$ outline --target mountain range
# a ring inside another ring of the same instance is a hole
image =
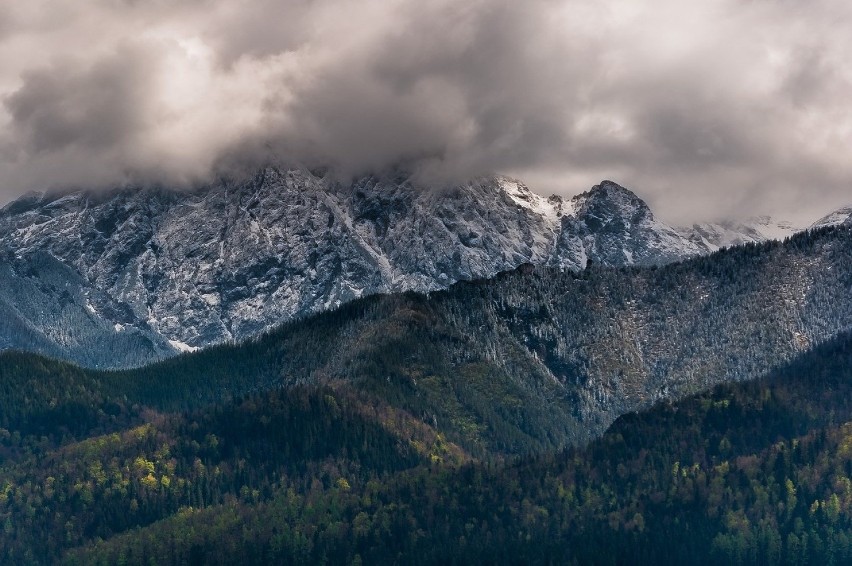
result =
[[[842,209],[802,231],[767,218],[680,228],[660,223],[636,194],[607,181],[572,199],[538,197],[517,181],[495,176],[438,191],[401,177],[366,178],[344,186],[314,171],[269,169],[251,180],[184,192],[151,189],[29,196],[0,212],[0,350],[0,374],[0,564],[182,563],[474,563],[512,558],[524,563],[844,563],[852,559],[852,427],[852,219]]]
[[[458,283],[443,291],[370,296],[352,301],[339,308],[290,323],[245,343],[212,347],[135,370],[116,373],[52,371],[32,380],[43,385],[26,387],[1,404],[9,409],[30,403],[51,405],[52,394],[41,400],[37,391],[67,381],[80,388],[77,398],[103,400],[82,402],[95,421],[109,403],[137,405],[165,412],[203,407],[248,394],[303,385],[341,387],[386,403],[430,425],[469,454],[522,453],[582,444],[602,434],[617,417],[708,389],[717,384],[754,379],[784,362],[852,329],[852,226],[837,226],[799,234],[783,242],[753,243],[658,268],[592,266],[580,272],[525,265],[487,280]]]
[[[656,219],[647,204],[628,190],[608,180],[573,198],[539,196],[519,181],[500,176],[482,177],[454,187],[426,187],[401,172],[366,177],[344,184],[319,170],[269,168],[248,179],[221,181],[193,191],[180,192],[153,188],[62,194],[32,194],[10,203],[0,213],[0,349],[32,350],[92,367],[133,367],[206,346],[248,339],[287,321],[299,319],[370,294],[443,289],[458,281],[486,278],[526,263],[572,272],[589,266],[660,266],[734,245],[780,239],[797,232],[797,227],[762,216],[742,223],[699,224],[688,228],[672,227]],[[843,221],[841,210],[822,222],[823,226]]]
[[[852,371],[852,225],[808,230],[785,240],[743,245],[659,267],[593,265],[577,271],[527,264],[484,281],[460,282],[438,292],[371,295],[281,326],[243,343],[213,346],[138,369],[101,372],[19,351],[0,353],[0,564],[303,562],[460,563],[512,557],[531,562],[735,563],[750,555],[755,563],[845,563],[852,557],[852,496],[848,476],[852,460]]]

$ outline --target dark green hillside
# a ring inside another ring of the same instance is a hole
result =
[[[453,464],[466,460],[466,454],[411,417],[380,403],[368,407],[358,399],[327,388],[295,387],[178,415],[154,414],[146,410],[147,423],[52,449],[39,442],[31,447],[7,434],[0,438],[1,448],[18,451],[15,458],[0,467],[0,564],[52,563],[68,548],[112,536],[170,516],[218,505],[266,501],[277,494],[324,494],[331,490],[359,489],[390,474],[419,465]]]
[[[411,294],[365,298],[328,313],[290,324],[247,344],[218,347],[137,370],[109,373],[87,372],[36,360],[35,367],[0,364],[4,429],[58,439],[70,432],[105,431],[117,411],[134,419],[135,406],[164,411],[190,410],[282,386],[324,383],[376,396],[430,424],[473,454],[526,452],[583,443],[600,434],[620,415],[730,381],[751,379],[852,327],[852,229],[836,228],[798,235],[787,242],[746,246],[658,269],[591,269],[579,274],[526,267],[488,281],[458,284],[449,290],[427,296]],[[60,375],[73,375],[76,392],[70,396]]]
[[[744,561],[773,562],[786,557],[846,561],[852,494],[846,423],[851,420],[852,229],[835,228],[798,236],[786,242],[739,248],[659,269],[590,269],[578,275],[528,267],[433,294],[372,297],[281,328],[247,344],[221,346],[133,371],[97,373],[25,353],[0,354],[0,562],[44,564],[67,558],[78,563],[314,562],[423,563],[501,561],[509,555],[523,562]],[[763,376],[774,367],[782,368],[761,382],[737,383]],[[722,383],[714,392],[677,401]]]
[[[28,354],[0,353],[0,403],[9,410],[0,415],[0,427],[27,437],[45,438],[55,444],[120,429],[128,424],[141,423],[140,413],[145,407],[160,412],[194,410],[215,403],[227,403],[242,396],[302,384],[328,384],[337,389],[355,391],[369,404],[378,398],[434,427],[474,454],[513,453],[562,447],[574,432],[572,419],[557,417],[570,414],[571,407],[562,387],[533,364],[520,380],[497,364],[478,358],[455,364],[448,354],[472,341],[437,320],[427,298],[415,295],[396,297],[375,297],[306,321],[301,325],[289,325],[277,333],[240,346],[224,346],[194,355],[179,357],[148,368],[121,372],[95,372]],[[505,356],[525,358],[529,354],[509,344]]]
[[[808,354],[761,381],[716,387],[712,392],[619,419],[603,437],[583,449],[525,458],[512,464],[472,463],[459,468],[419,467],[393,476],[386,483],[279,493],[265,502],[234,500],[202,510],[186,510],[169,519],[69,554],[70,563],[141,563],[176,564],[196,561],[211,564],[290,562],[437,564],[442,563],[626,563],[843,564],[852,560],[852,360],[852,336],[848,335]]]
[[[345,381],[399,402],[475,452],[478,446],[515,453],[531,448],[581,443],[603,432],[619,415],[729,381],[754,379],[774,367],[852,327],[852,229],[836,228],[798,235],[787,242],[745,246],[658,269],[591,269],[579,274],[524,267],[487,281],[458,284],[449,290],[427,296],[411,294],[363,299],[336,311],[291,324],[246,346],[219,348],[117,376],[122,388],[144,403],[175,409],[280,384]],[[505,421],[524,435],[495,445],[492,434]]]

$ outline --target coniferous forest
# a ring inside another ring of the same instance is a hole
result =
[[[0,562],[11,564],[261,564],[676,563],[843,564],[852,560],[852,335],[844,331],[850,283],[848,229],[804,234],[786,243],[744,247],[661,269],[595,269],[573,275],[524,268],[488,281],[461,284],[444,293],[369,298],[308,320],[293,322],[252,342],[218,347],[136,370],[100,373],[28,353],[0,353]],[[806,308],[785,311],[773,298],[789,292],[806,279]],[[805,260],[831,272],[818,281],[809,277]],[[804,330],[801,338],[782,338],[792,327]],[[772,284],[754,280],[759,270]],[[795,267],[804,277],[784,275]]]
[[[852,566],[852,0],[426,0],[0,0],[0,566],[472,566],[483,565],[602,566]]]
[[[797,359],[759,381],[719,386],[710,392],[621,417],[604,436],[584,447],[534,455],[475,458],[427,425],[391,407],[369,402],[361,395],[332,387],[303,387],[247,396],[197,410],[165,414],[108,402],[88,421],[84,411],[53,412],[35,428],[2,429],[2,553],[6,563],[139,564],[314,562],[343,563],[436,563],[503,562],[508,556],[519,563],[731,562],[736,563],[847,563],[852,557],[852,336],[846,335]],[[88,431],[65,425],[88,422]],[[56,427],[47,435],[46,420]]]

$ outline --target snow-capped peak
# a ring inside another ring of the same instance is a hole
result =
[[[620,218],[627,219],[642,217],[654,218],[647,203],[630,190],[612,181],[605,180],[587,191],[576,196],[571,200],[579,214],[586,213],[603,213],[615,215]]]
[[[719,249],[719,241],[732,242],[736,228],[728,226],[725,238],[700,236],[656,220],[645,202],[631,191],[609,180],[572,199],[539,196],[518,180],[499,176],[483,177],[443,190],[422,186],[407,175],[392,174],[368,176],[346,183],[310,169],[271,167],[243,180],[225,180],[195,191],[181,192],[147,189],[25,197],[0,211],[0,249],[38,265],[40,253],[76,277],[79,317],[104,327],[126,342],[135,338],[157,344],[151,355],[171,354],[224,341],[249,338],[287,320],[324,310],[372,293],[440,290],[460,280],[486,278],[525,263],[581,270],[590,262],[600,265],[659,265]],[[31,312],[60,326],[66,318],[62,298],[46,296],[33,301]],[[761,218],[740,241],[762,241],[772,223]],[[98,350],[88,343],[80,342],[80,351]],[[98,363],[117,363],[108,357]]]
[[[563,215],[574,213],[573,208],[560,197],[555,195],[547,198],[531,191],[526,185],[519,181],[505,176],[501,176],[496,179],[500,187],[516,204],[540,216],[555,225]]]
[[[820,228],[844,224],[852,224],[852,206],[848,206],[839,209],[820,219],[811,226],[812,229]]]

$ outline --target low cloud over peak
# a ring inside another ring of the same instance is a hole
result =
[[[765,212],[812,219],[852,199],[852,164],[846,154],[852,142],[850,102],[852,6],[838,0],[818,0],[805,4],[773,0],[731,0],[615,2],[473,0],[469,2],[393,0],[254,0],[98,0],[86,2],[34,0],[0,7],[0,199],[7,200],[26,190],[62,186],[107,186],[128,182],[195,183],[232,166],[259,164],[270,155],[355,173],[410,161],[440,178],[461,178],[489,171],[513,173],[540,192],[577,193],[605,177],[615,177],[648,198],[663,216],[683,221],[711,216]]]

